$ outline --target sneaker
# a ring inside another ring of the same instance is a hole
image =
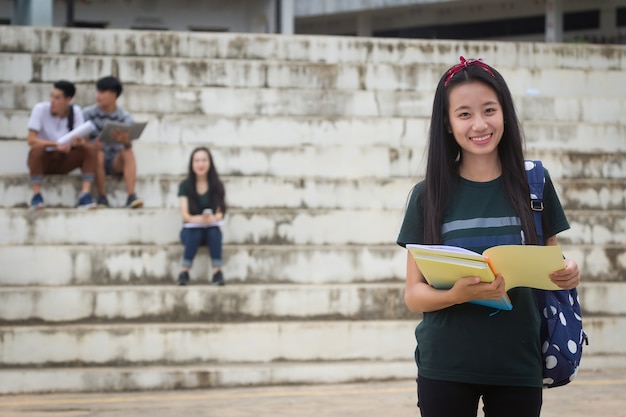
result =
[[[109,204],[107,197],[103,195],[102,195],[98,197],[97,202],[97,206],[100,208],[108,208],[110,207]]]
[[[97,208],[96,204],[89,193],[85,193],[80,195],[78,200],[77,207],[79,209],[92,209]]]
[[[141,208],[143,205],[143,200],[139,199],[134,193],[129,195],[127,199],[126,206],[128,208],[136,209],[137,208]]]
[[[179,274],[178,281],[178,285],[180,286],[184,286],[188,284],[190,280],[188,271],[183,271]]]
[[[43,198],[41,194],[42,193],[38,193],[34,195],[33,196],[31,200],[30,207],[32,209],[43,209],[45,206]]]
[[[225,283],[222,271],[220,269],[213,275],[212,280],[212,285],[223,286],[225,285]]]

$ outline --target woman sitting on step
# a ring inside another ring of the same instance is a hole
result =
[[[184,224],[180,234],[180,239],[184,246],[182,269],[178,279],[178,285],[187,285],[189,281],[189,270],[199,247],[203,245],[208,245],[213,270],[212,283],[216,285],[225,285],[222,270],[222,233],[220,229],[226,210],[224,186],[215,167],[211,153],[207,147],[200,147],[193,150],[190,158],[187,178],[180,183],[178,194],[181,214]]]

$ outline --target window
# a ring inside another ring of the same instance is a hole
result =
[[[626,26],[626,7],[619,7],[621,8],[617,8],[616,22],[616,26],[619,27]]]
[[[589,10],[585,11],[564,13],[563,22],[563,31],[572,31],[588,29],[598,29],[600,26],[600,10]]]
[[[440,25],[435,25],[378,31],[374,32],[374,36],[386,37],[409,38],[464,39],[486,39],[496,37],[501,37],[531,35],[541,34],[545,32],[545,24],[546,18],[544,14],[526,17],[516,17],[500,20],[481,21]],[[577,12],[568,12],[563,14],[563,32],[587,29],[596,29],[600,27],[600,10],[589,10]],[[621,13],[622,23],[626,26],[626,8],[623,8]],[[618,20],[620,15],[618,11]]]
[[[106,28],[109,24],[108,22],[100,22],[80,21],[74,21],[74,23],[73,27],[81,28],[85,28],[102,29]]]

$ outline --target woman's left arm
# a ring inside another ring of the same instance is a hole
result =
[[[573,260],[565,259],[565,268],[555,272],[550,275],[551,280],[562,289],[572,289],[577,287],[580,282],[580,274],[578,265]],[[554,246],[558,245],[556,236],[551,236],[545,242],[546,246]]]

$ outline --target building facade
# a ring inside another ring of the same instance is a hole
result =
[[[101,0],[0,0],[0,24],[10,24],[44,26],[72,26],[94,28],[223,32],[306,34],[440,39],[479,39],[556,42],[626,43],[626,0],[349,0],[344,1],[322,0]]]

